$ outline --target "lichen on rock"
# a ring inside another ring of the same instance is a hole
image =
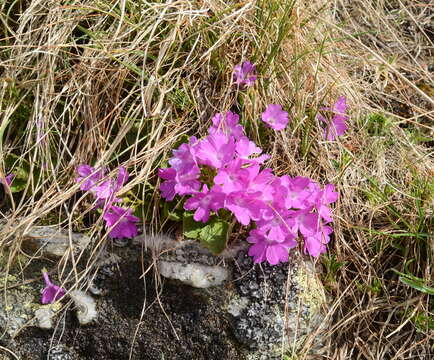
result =
[[[234,278],[241,279],[234,283],[236,290],[235,300],[231,300],[229,309],[232,309],[241,296],[245,306],[237,309],[237,313],[234,317],[234,333],[238,340],[252,350],[251,358],[266,359],[278,358],[290,348],[296,348],[300,346],[307,335],[318,327],[325,316],[323,309],[325,298],[321,283],[316,280],[313,265],[307,260],[300,260],[291,255],[288,263],[272,266],[266,264],[254,265],[251,258],[244,251],[238,255],[234,269]]]

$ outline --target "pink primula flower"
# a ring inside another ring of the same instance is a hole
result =
[[[221,190],[218,186],[214,186],[209,192],[207,185],[204,185],[202,191],[202,192],[195,193],[192,197],[188,199],[184,205],[184,209],[189,210],[196,210],[194,216],[194,220],[197,221],[207,222],[210,215],[210,211],[216,212],[223,207],[225,198],[225,194],[221,192]]]
[[[126,209],[113,205],[104,212],[103,218],[106,222],[106,227],[111,229],[109,233],[109,238],[132,238],[138,234],[138,230],[135,223],[141,220],[132,214],[132,209]]]
[[[233,80],[234,84],[238,85],[240,89],[244,89],[253,85],[257,78],[256,71],[256,66],[249,61],[245,61],[240,65],[235,65],[233,73]]]
[[[10,186],[14,177],[15,177],[15,174],[11,173],[5,177],[5,181],[8,186]]]
[[[261,219],[266,220],[271,220],[275,215],[275,209],[284,208],[284,202],[286,189],[282,185],[279,178],[274,175],[271,168],[266,168],[260,171],[259,170],[259,166],[252,166],[247,169],[250,171],[251,175],[250,181],[247,188],[247,193],[258,193],[258,199],[262,201],[266,205],[262,210]]]
[[[260,231],[255,229],[250,232],[247,241],[252,244],[249,249],[248,254],[253,257],[255,263],[260,263],[266,261],[272,265],[276,265],[281,262],[287,262],[289,255],[288,250],[296,246],[297,242],[294,240],[294,236],[290,235],[281,242],[271,240],[263,235]]]
[[[335,186],[331,184],[327,184],[324,189],[318,193],[316,202],[315,206],[319,215],[325,220],[329,222],[333,221],[332,216],[332,211],[328,205],[338,200],[338,194],[335,190]]]
[[[172,201],[176,194],[181,196],[193,194],[197,192],[200,188],[201,184],[199,180],[200,172],[199,168],[197,166],[193,166],[188,172],[176,172],[176,170],[172,168],[162,169],[158,169],[158,176],[166,180],[162,182],[160,186],[160,190],[162,193],[162,197],[168,201]]]
[[[239,115],[228,110],[225,114],[217,113],[212,119],[213,124],[209,129],[209,134],[221,133],[226,135],[228,138],[233,135],[234,139],[239,139],[244,136],[244,131],[243,127],[239,123]]]
[[[118,169],[118,174],[116,179],[108,179],[100,183],[90,190],[97,200],[97,206],[103,205],[106,209],[112,206],[113,203],[121,201],[121,199],[116,197],[117,192],[122,188],[124,184],[128,181],[129,175],[125,167],[121,166]]]
[[[257,229],[267,238],[271,240],[280,242],[284,241],[288,237],[294,237],[294,234],[290,226],[289,221],[290,219],[288,210],[284,209],[273,209],[274,214],[275,215],[271,218],[262,219],[257,222]]]
[[[169,159],[168,163],[178,172],[188,172],[191,166],[197,165],[196,152],[198,146],[198,142],[197,137],[191,136],[188,144],[186,143],[181,144],[178,149],[173,150],[173,156]]]
[[[346,124],[349,118],[346,114],[347,107],[345,95],[338,98],[338,99],[331,109],[328,106],[321,109],[333,114],[332,120],[328,120],[327,118],[320,114],[317,115],[317,118],[321,121],[326,124],[324,131],[324,139],[331,141],[334,141],[337,136],[343,135],[348,128]]]
[[[282,109],[282,106],[277,104],[270,104],[262,114],[262,119],[267,125],[275,130],[283,130],[287,126],[288,122],[288,113]]]
[[[176,193],[181,196],[193,194],[197,192],[200,188],[201,184],[199,180],[200,174],[200,170],[198,166],[194,165],[190,169],[183,171],[177,172],[175,177],[176,181],[175,189]]]
[[[255,165],[247,168],[250,174],[250,181],[247,190],[249,192],[258,192],[270,194],[271,189],[268,189],[268,186],[273,183],[276,178],[273,173],[271,168],[266,168],[261,171],[259,165]],[[270,197],[262,195],[261,197],[265,200],[269,200]]]
[[[294,178],[289,177],[288,175],[281,176],[281,181],[287,192],[285,198],[285,205],[287,209],[296,208],[301,209],[305,207],[305,203],[308,197],[311,196],[311,192],[309,190],[310,179],[304,177],[298,176]]]
[[[94,188],[98,182],[104,177],[105,173],[104,169],[96,169],[88,165],[85,164],[78,166],[76,170],[79,176],[76,178],[76,182],[84,182],[80,185],[80,189],[84,191],[88,191]]]
[[[118,169],[118,175],[116,179],[107,179],[103,181],[105,175],[105,171],[102,169],[96,169],[88,165],[79,165],[76,170],[79,176],[77,177],[76,182],[83,182],[80,187],[81,190],[91,192],[97,200],[98,207],[104,203],[106,207],[110,207],[111,203],[120,201],[121,200],[115,197],[116,194],[128,180],[129,175],[125,167],[121,166]]]
[[[251,194],[247,195],[245,191],[231,192],[226,198],[225,204],[225,208],[231,211],[239,222],[243,225],[248,225],[251,220],[256,221],[260,219],[261,212],[266,205],[256,197],[261,193]]]
[[[318,214],[314,213],[310,213],[305,210],[301,210],[295,211],[291,210],[290,213],[291,218],[289,222],[293,232],[296,233],[299,231],[305,236],[311,236],[317,232],[319,224],[319,219]]]
[[[41,303],[44,304],[53,303],[61,298],[65,295],[66,291],[66,290],[58,286],[53,284],[50,280],[48,274],[44,269],[42,273],[45,284],[45,286],[43,290],[42,289]]]
[[[214,183],[222,186],[222,191],[226,194],[237,191],[245,190],[248,184],[249,178],[249,170],[245,168],[242,168],[243,162],[238,158],[228,163],[225,167],[220,169],[217,174],[214,178]]]
[[[262,149],[257,146],[254,142],[249,140],[245,135],[236,141],[236,157],[245,160],[253,164],[261,164],[271,157],[268,155],[264,154],[255,158],[249,158],[253,155],[258,155],[262,153]]]
[[[317,257],[321,254],[326,252],[327,249],[326,245],[330,240],[330,235],[333,231],[331,227],[327,226],[323,226],[321,231],[316,233],[311,236],[305,237],[304,246],[304,253],[308,253],[312,256]]]
[[[12,181],[15,176],[15,174],[11,173],[9,175],[5,176],[5,178],[4,179],[0,178],[0,184],[4,184],[2,185],[7,186],[9,187],[11,185]]]
[[[172,168],[160,169],[162,168],[158,169],[158,176],[167,181],[163,181],[160,186],[161,196],[167,200],[172,201],[176,194],[177,194],[175,188],[177,181],[175,180],[176,176],[176,170]]]
[[[221,133],[214,133],[216,134],[210,135],[200,142],[198,147],[197,154],[198,162],[203,165],[207,165],[217,169],[221,168],[234,158],[235,150],[235,144],[234,139],[232,136],[228,139],[226,135]]]

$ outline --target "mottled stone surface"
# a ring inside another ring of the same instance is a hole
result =
[[[289,263],[272,266],[265,263],[258,265],[253,265],[252,258],[243,251],[237,256],[234,267],[234,278],[239,279],[235,282],[236,294],[232,298],[229,304],[229,312],[234,313],[233,306],[237,304],[234,319],[234,334],[239,341],[253,351],[249,358],[272,359],[274,354],[277,359],[285,349],[298,347],[324,320],[326,304],[324,290],[313,269],[313,264],[308,261],[291,256]],[[315,341],[320,341],[320,336]]]
[[[99,251],[100,258],[95,260],[93,270],[83,278],[80,287],[92,295],[99,316],[87,325],[79,325],[73,304],[66,299],[61,300],[63,305],[68,305],[56,313],[52,320],[54,326],[49,330],[38,328],[33,314],[40,306],[40,291],[43,286],[42,279],[26,283],[25,279],[39,279],[42,267],[53,267],[53,263],[47,265],[47,260],[37,259],[18,277],[12,272],[7,286],[17,285],[9,290],[7,305],[0,297],[0,336],[0,345],[16,353],[22,360],[57,359],[130,359],[145,359],[214,360],[272,359],[277,358],[288,349],[303,342],[324,319],[325,298],[321,285],[317,282],[311,263],[300,258],[292,257],[290,263],[272,267],[265,264],[253,265],[251,258],[242,250],[234,259],[227,255],[217,258],[194,242],[181,243],[166,237],[165,245],[160,247],[160,251],[166,251],[157,259],[150,254],[156,255],[156,247],[147,247],[149,253],[142,253],[143,242],[138,241],[121,248],[107,244],[105,251]],[[195,288],[177,280],[164,279],[158,271],[157,261],[163,261],[187,265],[193,262],[205,267],[221,267],[231,275],[220,285],[207,288]],[[82,263],[76,264],[77,271],[83,270],[88,260],[83,258]],[[74,282],[67,282],[63,285],[68,289]],[[315,341],[320,341],[320,336],[315,336]],[[53,280],[59,282],[54,274]],[[67,268],[63,277],[69,272]]]
[[[47,226],[33,226],[23,234],[23,241],[22,245],[24,250],[36,255],[54,259],[58,259],[62,257],[70,251],[77,253],[85,249],[89,244],[91,239],[86,235],[75,233],[68,234],[67,232],[59,230],[57,227]]]
[[[242,348],[232,336],[231,321],[230,316],[220,309],[226,300],[224,288],[217,286],[211,291],[207,289],[196,289],[176,281],[164,281],[152,265],[151,259],[143,254],[138,247],[112,248],[121,259],[116,263],[102,262],[104,277],[99,283],[104,293],[94,298],[98,315],[96,321],[86,325],[79,325],[72,303],[53,319],[53,328],[49,330],[40,329],[35,323],[18,323],[15,327],[19,332],[16,337],[0,335],[0,345],[12,351],[19,356],[21,360],[72,359],[129,359],[131,354],[131,359],[158,359],[201,360],[216,359],[241,360],[245,358]],[[38,306],[42,283],[32,282],[28,287],[28,300],[32,305],[28,316],[33,317],[33,309]],[[24,306],[20,302],[21,295],[17,295],[14,300],[18,304],[13,315],[20,318]],[[34,260],[34,268],[47,267],[46,263]],[[26,274],[29,278],[39,275],[41,271]],[[7,325],[3,322],[0,328],[1,335]],[[146,276],[142,279],[143,269],[149,269]],[[14,359],[5,352],[0,351],[8,359]],[[4,307],[0,296],[0,310]],[[71,284],[65,283],[66,289]],[[62,303],[67,304],[66,298]]]
[[[6,295],[2,294],[0,297],[0,333],[5,337],[9,337],[15,334],[33,318],[36,307],[34,289],[29,285],[18,285],[19,280],[16,276],[0,273],[0,282],[2,287],[6,284],[7,287],[14,286],[6,291]]]

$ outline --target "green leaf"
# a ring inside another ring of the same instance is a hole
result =
[[[199,239],[201,230],[206,226],[206,225],[200,222],[196,222],[193,217],[193,214],[185,212],[183,216],[183,233],[186,238],[195,239]]]
[[[422,281],[414,280],[407,277],[401,276],[400,275],[399,280],[405,284],[419,291],[430,295],[434,295],[434,288],[428,286]]]
[[[183,235],[187,238],[200,240],[201,244],[208,249],[215,255],[220,254],[225,248],[227,243],[229,224],[225,221],[214,216],[206,223],[198,222],[195,221],[192,213],[184,213],[183,220]]]
[[[427,285],[424,280],[420,278],[410,274],[405,274],[397,270],[392,268],[392,271],[399,275],[399,280],[403,283],[419,291],[430,295],[434,295],[434,288]]]
[[[180,208],[176,209],[173,205],[167,202],[166,201],[163,205],[163,216],[168,219],[174,221],[178,221],[176,222],[183,220],[183,210]]]
[[[426,285],[423,281],[414,280],[407,277],[401,276],[400,275],[399,279],[401,282],[419,291],[429,295],[434,295],[434,288],[431,287]]]
[[[217,218],[212,218],[200,231],[200,240],[203,245],[207,248],[215,255],[220,254],[225,248],[227,243],[228,233],[229,226],[227,222]]]

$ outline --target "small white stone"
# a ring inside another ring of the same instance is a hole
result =
[[[37,326],[42,329],[51,329],[53,326],[53,321],[52,321],[55,314],[53,310],[49,308],[41,307],[43,308],[40,308],[35,311],[35,315],[37,322]]]
[[[93,298],[89,295],[84,292],[79,290],[75,290],[69,294],[75,305],[77,309],[76,312],[77,317],[80,324],[84,325],[88,324],[97,318],[96,304]]]
[[[159,261],[158,266],[161,275],[170,279],[175,279],[194,287],[199,288],[208,288],[214,286],[221,285],[229,276],[228,270],[219,266],[210,266],[197,263],[192,263],[186,264],[177,262]]]

